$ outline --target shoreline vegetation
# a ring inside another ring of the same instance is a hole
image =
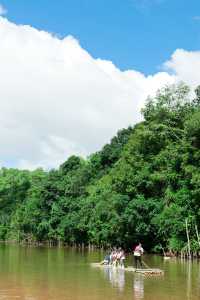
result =
[[[104,252],[110,250],[110,249],[107,245],[107,247],[95,245],[86,244],[67,244],[63,242],[55,241],[34,241],[36,242],[30,241],[19,241],[21,242],[14,240],[0,240],[0,244],[11,245],[17,245],[25,247],[34,247],[38,248],[38,247],[59,248],[74,249],[84,251],[92,251],[99,250]],[[191,259],[199,259],[200,257],[200,252],[198,251],[189,253],[188,251],[173,252],[171,249],[169,252],[163,252],[165,253],[157,252],[149,252],[146,254],[151,254],[163,256],[165,258],[172,258]],[[133,252],[129,248],[126,253],[127,254],[133,254]]]
[[[180,84],[166,87],[158,91],[154,98],[148,98],[146,105],[142,112],[144,120],[132,127],[120,130],[114,138],[98,152],[85,159],[77,156],[71,156],[57,169],[46,171],[40,168],[34,171],[0,168],[0,240],[4,242],[9,241],[32,245],[67,246],[97,248],[103,249],[119,245],[128,251],[140,240],[147,252],[163,254],[165,256],[179,256],[185,258],[200,257],[200,239],[199,235],[200,227],[200,86],[195,90],[195,94],[191,100],[190,88],[181,82]]]

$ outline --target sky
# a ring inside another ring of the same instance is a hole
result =
[[[181,0],[61,0],[57,1],[41,0],[30,1],[24,0],[6,0],[1,2],[8,12],[8,16],[9,20],[17,24],[28,24],[39,29],[54,33],[61,37],[71,35],[78,39],[82,47],[88,51],[93,57],[110,60],[122,70],[135,69],[146,74],[152,74],[160,69],[164,61],[167,61],[176,48],[182,48],[186,50],[199,50],[200,40],[200,0],[185,1]]]
[[[140,111],[148,95],[155,95],[156,90],[167,84],[176,83],[183,80],[193,88],[200,83],[200,2],[195,0],[188,1],[170,0],[71,0],[50,1],[0,0],[0,137],[1,141],[0,156],[0,166],[34,169],[40,166],[47,169],[56,167],[74,153],[85,157],[98,150],[120,129],[132,125],[141,120]]]

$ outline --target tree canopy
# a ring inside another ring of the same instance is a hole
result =
[[[143,111],[144,120],[135,126],[120,130],[114,138],[98,152],[85,159],[75,156],[71,156],[56,170],[45,171],[41,169],[33,171],[25,171],[2,168],[0,172],[0,239],[5,240],[11,239],[18,241],[52,241],[56,243],[61,242],[68,244],[93,244],[99,246],[119,245],[130,249],[137,241],[142,241],[146,250],[159,251],[163,248],[179,252],[187,246],[187,237],[185,231],[185,220],[188,220],[192,251],[200,250],[197,235],[200,224],[200,99],[200,88],[196,88],[196,94],[192,97],[188,87],[182,83],[178,85],[168,86],[158,91],[154,98],[149,98]]]

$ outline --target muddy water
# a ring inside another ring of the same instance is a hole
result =
[[[0,245],[0,300],[3,299],[9,300],[13,299],[34,300],[90,300],[112,300],[116,299],[123,300],[180,300],[200,300],[200,265],[197,261],[189,262],[173,259],[169,261],[164,261],[161,257],[155,256],[148,256],[144,257],[145,262],[152,267],[158,267],[164,269],[165,273],[164,277],[146,277],[110,268],[95,268],[90,266],[90,262],[98,262],[103,257],[103,253],[99,252],[83,252],[79,251],[54,248],[32,248],[20,247],[13,245]],[[132,259],[130,256],[127,261],[128,266],[132,263]]]

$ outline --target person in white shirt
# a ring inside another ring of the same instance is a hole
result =
[[[142,256],[144,252],[144,248],[143,250],[142,246],[140,242],[135,248],[134,250],[134,254],[135,266],[137,269],[138,267],[142,268],[142,263],[141,256]]]

